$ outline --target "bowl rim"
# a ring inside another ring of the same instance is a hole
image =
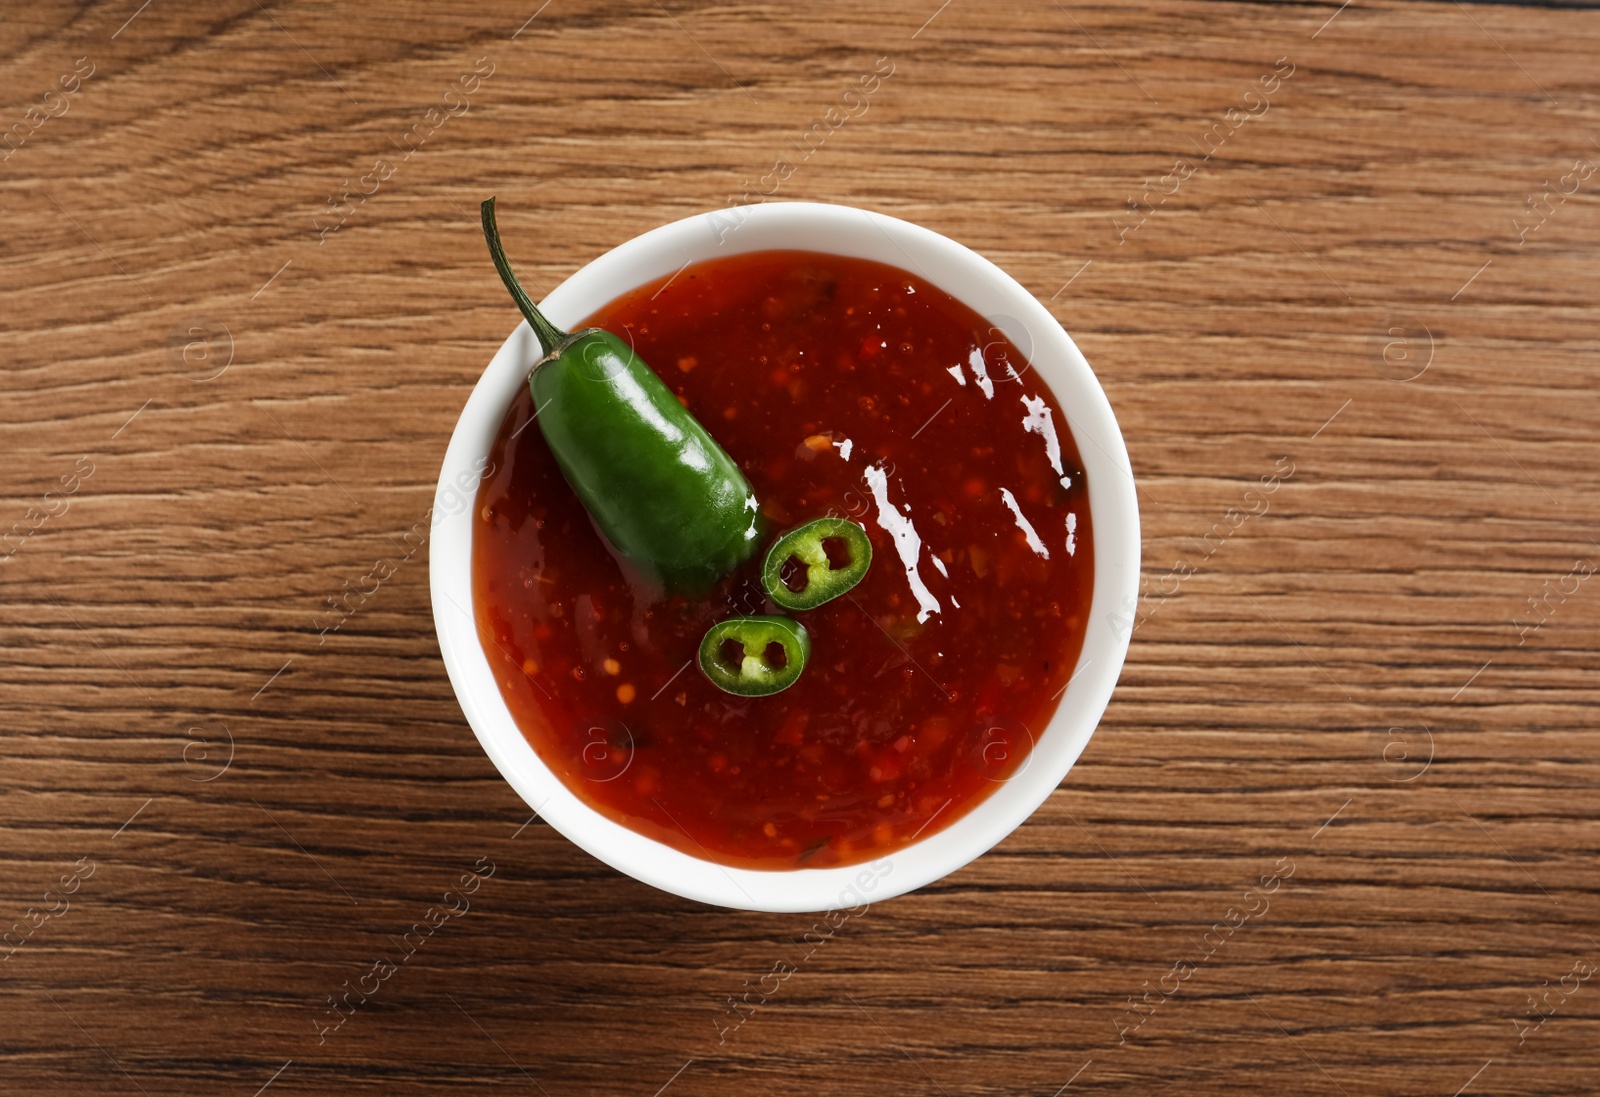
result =
[[[709,211],[654,228],[593,259],[550,292],[539,307],[565,329],[622,294],[699,260],[752,251],[795,249],[872,259],[915,272],[984,316],[1016,343],[1024,339],[1031,369],[1054,394],[1076,441],[1088,484],[1095,577],[1082,649],[1063,696],[1021,768],[952,824],[874,861],[841,867],[762,870],[730,866],[686,854],[613,821],[587,805],[538,758],[505,704],[477,635],[470,575],[475,492],[508,404],[540,351],[525,320],[504,341],[472,389],[448,443],[430,516],[429,576],[431,600],[441,655],[464,715],[491,761],[528,806],[573,843],[613,868],[661,890],[710,905],[767,912],[850,911],[924,886],[965,866],[1017,829],[1059,786],[1089,741],[1112,695],[1129,645],[1142,560],[1136,488],[1121,431],[1099,381],[1066,330],[1031,293],[985,257],[929,229],[873,210],[824,203],[780,201]]]

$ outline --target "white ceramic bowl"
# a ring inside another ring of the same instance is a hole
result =
[[[1112,694],[1127,648],[1141,567],[1137,502],[1127,453],[1110,405],[1085,359],[1063,329],[1035,297],[986,258],[927,229],[884,215],[847,207],[787,201],[743,207],[683,219],[630,240],[578,270],[547,297],[540,307],[555,324],[567,329],[628,290],[679,270],[686,262],[757,250],[802,249],[877,260],[917,273],[986,317],[1025,354],[1065,411],[1087,475],[1095,574],[1090,618],[1079,664],[1059,706],[1021,769],[958,821],[871,865],[772,872],[728,867],[687,855],[617,824],[588,807],[545,766],[516,725],[482,651],[473,618],[471,562],[474,492],[503,417],[540,351],[526,322],[498,350],[466,402],[444,459],[432,519],[430,575],[434,616],[444,663],[463,710],[490,759],[526,802],[569,840],[616,869],[667,892],[724,907],[777,912],[846,910],[921,887],[964,866],[1012,832],[1057,788],[1088,742]]]

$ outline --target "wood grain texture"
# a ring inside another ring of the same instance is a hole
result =
[[[441,1093],[475,1089],[578,1095],[1183,1093],[1572,1094],[1597,1090],[1600,987],[1568,973],[1600,962],[1599,581],[1576,578],[1597,559],[1597,176],[1559,196],[1577,161],[1600,162],[1600,13],[1560,4],[1338,3],[617,3],[39,2],[8,10],[0,41],[8,145],[0,141],[1,532],[57,510],[0,557],[0,925],[24,920],[77,864],[94,871],[0,968],[0,1089],[45,1094]],[[882,56],[896,66],[865,112],[834,131],[775,195],[861,204],[929,225],[992,258],[1048,303],[1095,365],[1125,430],[1143,502],[1147,594],[1119,691],[1081,762],[1033,819],[986,857],[938,884],[853,917],[806,957],[796,944],[816,919],[707,910],[616,875],[534,820],[480,751],[445,680],[428,607],[425,548],[406,559],[403,535],[424,517],[455,414],[513,321],[470,211],[498,192],[527,277],[542,291],[637,232],[741,197]],[[497,868],[471,901],[323,1043],[313,1024],[481,857]],[[480,57],[494,74],[332,233],[328,203],[397,149]],[[399,570],[339,632],[318,636],[326,600],[383,557]],[[726,1003],[786,959],[800,969],[734,1031]],[[1293,872],[1232,934],[1205,936],[1265,873]],[[1293,469],[1264,512],[1232,525],[1246,492],[1286,457]],[[83,57],[93,73],[65,98],[58,83]],[[66,503],[44,494],[91,465]],[[1260,78],[1293,68],[1265,98]]]

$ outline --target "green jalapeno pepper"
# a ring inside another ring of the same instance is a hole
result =
[[[788,688],[800,677],[810,654],[810,638],[805,628],[793,619],[776,616],[745,616],[726,619],[710,627],[700,646],[698,660],[702,671],[711,682],[728,693],[749,697],[770,695]],[[775,659],[774,645],[782,656]]]
[[[592,328],[569,334],[555,327],[538,311],[517,280],[504,254],[495,220],[494,198],[482,202],[483,229],[497,270],[539,342],[543,356],[532,368],[529,380],[539,425],[563,474],[613,548],[673,593],[703,591],[756,553],[762,538],[757,499],[737,465],[632,348],[609,332]]]
[[[820,518],[804,524],[782,535],[766,554],[762,571],[762,582],[770,598],[781,607],[797,611],[809,610],[846,593],[863,579],[871,563],[872,546],[864,530],[857,524],[842,518]],[[791,589],[784,579],[783,571],[791,559],[798,560],[803,569],[804,586],[797,590]],[[839,542],[847,562],[835,568],[827,551],[827,541]]]

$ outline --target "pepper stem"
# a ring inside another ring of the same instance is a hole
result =
[[[492,259],[504,284],[523,315],[527,320],[540,344],[543,355],[549,355],[561,343],[568,338],[568,334],[555,327],[536,307],[519,282],[505,254],[498,230],[495,213],[495,197],[490,197],[481,203],[482,225]]]

